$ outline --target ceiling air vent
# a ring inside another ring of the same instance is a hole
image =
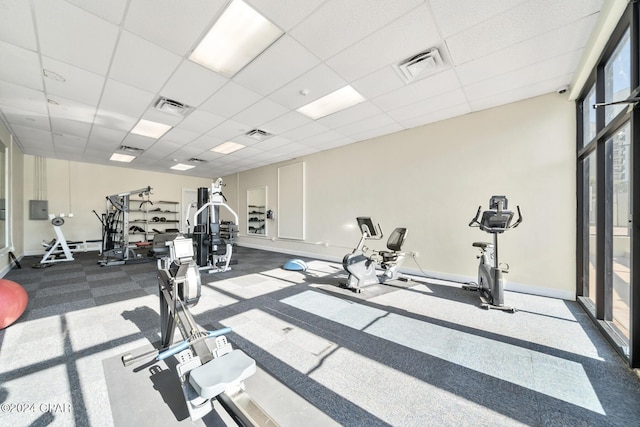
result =
[[[182,117],[186,117],[194,108],[184,104],[177,101],[162,97],[160,97],[154,105],[155,109],[175,116]]]
[[[402,61],[398,64],[396,68],[403,79],[408,83],[430,75],[442,68],[444,64],[437,48],[432,48],[427,50]]]
[[[256,140],[261,141],[262,141],[272,136],[272,134],[263,130],[258,129],[254,129],[244,134],[247,136]]]
[[[122,151],[137,154],[142,152],[145,150],[136,147],[132,147],[124,145],[121,145],[118,149],[118,151]]]
[[[189,159],[188,162],[195,163],[206,163],[206,160],[201,159],[193,157]]]

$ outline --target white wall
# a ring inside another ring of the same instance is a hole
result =
[[[66,220],[62,230],[67,240],[89,240],[101,238],[101,223],[92,211],[93,210],[100,214],[106,211],[106,196],[139,189],[149,186],[153,188],[151,200],[168,200],[180,202],[182,198],[182,189],[196,189],[200,187],[210,187],[212,180],[206,179],[129,169],[125,168],[51,159],[46,159],[46,194],[44,199],[48,200],[49,212],[55,215],[73,213],[74,217]],[[41,189],[34,185],[35,175],[35,156],[24,155],[24,236],[25,254],[43,254],[44,250],[41,244],[43,240],[48,241],[55,237],[54,231],[49,221],[39,220],[29,220],[29,200],[35,199]]]
[[[224,182],[237,182],[237,204],[241,222],[246,221],[246,189],[263,186],[269,187],[267,207],[277,214],[277,167],[301,161],[306,163],[306,238],[304,242],[277,239],[277,221],[270,221],[267,238],[245,236],[246,224],[241,224],[240,244],[291,253],[339,260],[356,245],[359,237],[355,221],[356,216],[370,216],[380,223],[386,235],[399,225],[409,228],[405,251],[419,251],[418,261],[424,271],[443,277],[473,279],[477,271],[476,249],[471,247],[473,241],[490,241],[492,236],[467,226],[480,204],[485,208],[491,195],[502,194],[508,196],[511,209],[520,204],[525,219],[522,225],[500,237],[500,259],[511,266],[507,288],[570,299],[575,297],[575,222],[576,196],[575,173],[575,120],[574,103],[555,93],[381,137],[227,177]],[[416,273],[418,268],[411,259],[406,259],[405,271]],[[381,249],[386,239],[370,246]]]

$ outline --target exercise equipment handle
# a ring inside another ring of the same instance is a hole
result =
[[[471,221],[469,224],[469,227],[479,227],[480,225],[479,221],[478,220],[480,216],[482,207],[480,205],[475,216]]]
[[[510,228],[515,228],[521,223],[523,219],[520,208],[521,207],[517,206],[518,218],[516,222],[509,227]]]
[[[205,336],[200,337],[195,340],[191,341],[187,339],[180,343],[158,354],[157,359],[159,361],[163,360],[176,354],[186,349],[190,346],[195,342],[205,339],[211,338],[227,334],[231,332],[231,327],[226,327],[213,331],[207,331]]]

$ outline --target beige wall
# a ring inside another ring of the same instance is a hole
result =
[[[67,219],[62,229],[66,240],[88,240],[101,238],[101,223],[91,210],[95,210],[99,215],[106,211],[106,196],[139,189],[149,186],[153,188],[151,200],[162,200],[181,201],[183,189],[194,189],[211,186],[211,180],[206,179],[143,171],[117,167],[51,159],[46,159],[46,193],[44,199],[48,201],[49,212],[56,215],[74,213],[74,218]],[[55,237],[54,231],[49,221],[39,220],[29,220],[29,201],[36,198],[41,189],[34,185],[35,177],[35,156],[25,155],[23,176],[24,182],[24,242],[26,254],[43,254],[44,250],[41,244],[43,240],[48,241]]]
[[[356,216],[370,216],[380,223],[386,235],[399,226],[408,227],[405,250],[419,252],[418,261],[423,270],[442,278],[473,279],[477,271],[476,249],[471,247],[473,241],[490,241],[492,236],[467,226],[480,204],[486,208],[491,195],[505,194],[509,199],[511,209],[520,204],[525,219],[522,225],[500,237],[500,260],[510,264],[508,289],[573,299],[575,294],[575,105],[559,94],[551,94],[428,125],[226,177],[224,182],[237,182],[236,190],[242,245],[338,260],[355,247],[359,238],[355,222]],[[302,241],[277,240],[277,221],[269,221],[267,237],[246,236],[246,189],[268,186],[268,208],[274,210],[277,216],[278,166],[304,161],[306,166],[306,240]],[[418,267],[410,258],[405,263],[405,271],[419,273]],[[386,239],[369,246],[381,249]]]

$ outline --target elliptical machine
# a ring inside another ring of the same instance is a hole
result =
[[[486,309],[498,309],[515,313],[515,308],[504,305],[504,290],[503,273],[508,273],[509,265],[501,266],[498,257],[498,235],[516,227],[522,222],[521,207],[517,206],[518,219],[511,225],[514,213],[508,209],[508,200],[506,196],[491,196],[489,204],[489,209],[483,212],[481,217],[482,206],[478,208],[476,215],[469,224],[470,227],[478,227],[482,230],[493,235],[493,244],[485,242],[475,242],[471,245],[480,249],[478,275],[478,284],[464,285],[463,289],[478,291],[482,302],[481,306]]]
[[[369,249],[365,247],[366,240],[379,240],[383,238],[382,230],[379,224],[375,225],[370,217],[358,217],[357,222],[362,234],[359,243],[352,253],[344,256],[343,261],[343,267],[349,274],[347,282],[340,286],[353,290],[357,293],[361,292],[362,287],[399,278],[400,274],[398,270],[405,257],[404,253],[400,252],[406,238],[407,228],[398,228],[394,229],[387,242],[387,251],[377,251],[368,256],[364,253]],[[376,269],[378,265],[384,270],[378,277]]]

